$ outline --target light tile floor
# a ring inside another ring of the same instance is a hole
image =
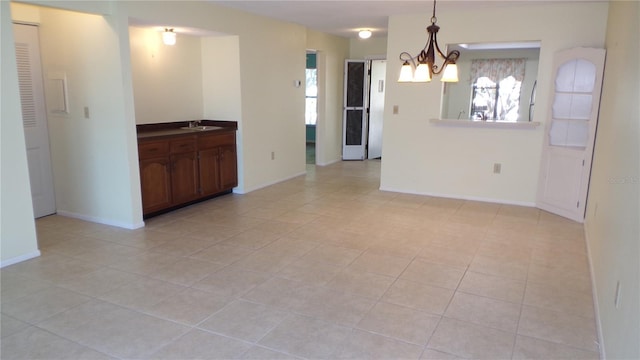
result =
[[[1,269],[2,359],[159,359],[222,358],[267,359],[275,358],[442,359],[469,358],[500,359],[598,359],[593,303],[582,225],[532,208],[392,193],[379,191],[380,161],[344,162],[325,167],[308,166],[306,175],[244,195],[228,195],[147,220],[146,228],[131,231],[58,216],[45,217],[36,221],[42,257]]]

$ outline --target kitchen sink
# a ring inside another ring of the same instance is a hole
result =
[[[210,126],[200,125],[202,126],[186,127],[181,127],[181,129],[195,131],[208,131],[222,129],[222,127],[216,126]]]

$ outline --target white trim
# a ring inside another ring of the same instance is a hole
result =
[[[588,225],[586,218],[583,226],[585,237],[585,243],[587,251],[588,261],[590,273],[592,290],[592,296],[594,304],[594,311],[598,341],[598,346],[600,357],[600,359],[606,359],[605,346],[603,340],[602,326],[599,308],[598,292],[597,292],[594,268],[593,269],[592,253],[589,244],[588,238],[589,232],[587,231]]]
[[[9,259],[2,261],[0,261],[0,268],[2,268],[34,258],[41,256],[41,252],[37,249],[36,251],[25,254]]]
[[[278,180],[268,183],[257,186],[248,190],[241,190],[237,188],[234,188],[233,191],[234,194],[245,194],[271,186],[300,176],[306,175],[306,171],[304,171],[297,174]]]
[[[22,25],[35,26],[39,27],[40,26],[40,22],[36,22],[23,20],[13,20],[12,23],[18,25]]]
[[[106,219],[69,212],[62,210],[58,210],[55,212],[59,215],[91,222],[112,226],[133,230],[141,228],[145,226],[144,222],[132,223],[128,223]]]
[[[336,159],[325,163],[319,163],[315,165],[319,166],[326,166],[334,164],[343,161],[340,159]]]
[[[455,127],[489,128],[508,129],[534,129],[540,126],[542,124],[539,122],[516,122],[494,121],[480,121],[468,120],[446,119],[430,119],[429,121],[435,125]]]
[[[402,190],[381,186],[379,189],[382,191],[386,191],[393,192],[409,194],[436,197],[455,199],[464,200],[494,203],[509,205],[523,206],[528,207],[536,207],[535,202],[516,201],[500,199],[488,198],[471,196],[457,195],[437,193],[423,192],[417,192]]]
[[[575,213],[575,212],[549,204],[543,202],[539,202],[536,206],[540,209],[566,218],[580,223],[584,223],[585,217]]]

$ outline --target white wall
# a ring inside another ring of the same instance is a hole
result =
[[[178,35],[176,44],[172,46],[167,46],[162,43],[161,32],[151,29],[131,26],[129,30],[136,120],[136,124],[156,123],[203,119],[203,111],[201,38],[183,35]]]
[[[122,75],[124,70],[121,65],[119,32],[127,29],[116,29],[103,16],[86,14],[43,7],[40,11],[40,37],[43,71],[45,78],[51,73],[66,73],[70,111],[65,115],[48,112],[52,162],[54,172],[57,212],[61,214],[128,228],[142,227],[142,217],[137,166],[131,133],[135,133],[132,114],[127,111]],[[84,107],[89,109],[89,118],[84,117]],[[45,97],[50,89],[45,81]]]
[[[202,83],[204,119],[226,120],[237,121],[242,118],[241,84],[240,73],[239,44],[238,36],[216,36],[214,37],[206,37],[201,39],[202,49]],[[244,189],[244,166],[238,166],[238,189]],[[239,130],[236,134],[238,144],[243,144],[243,123],[239,122]],[[244,147],[238,146],[238,158],[242,159],[244,155]]]
[[[368,39],[352,38],[349,41],[349,59],[363,59],[370,57],[384,58],[387,53],[387,37],[372,37]],[[396,59],[395,55],[393,58]]]
[[[305,102],[305,87],[302,85],[296,88],[293,81],[299,81],[304,85],[306,62],[306,29],[299,25],[277,22],[264,18],[242,17],[238,16],[237,20],[245,25],[240,35],[240,52],[242,107],[242,126],[245,184],[244,192],[249,191],[306,173],[305,142],[306,129],[304,120]],[[270,158],[273,151],[275,159]]]
[[[201,39],[202,49],[202,75],[203,109],[205,119],[226,120],[234,121],[242,117],[241,111],[242,107],[240,81],[239,41],[238,36],[210,36]]]
[[[341,160],[342,154],[342,111],[344,91],[343,81],[344,63],[348,56],[348,40],[346,39],[315,31],[307,30],[307,48],[317,50],[318,88],[318,121],[316,127],[317,148],[316,161],[318,165],[327,165]]]
[[[640,67],[640,4],[635,1],[612,1],[610,5],[606,42],[607,56],[594,158],[585,226],[604,347],[608,359],[640,359],[640,269],[638,260],[640,255],[640,127]],[[618,281],[621,285],[619,308],[615,307],[615,294]]]
[[[429,119],[439,117],[442,85],[437,81],[424,84],[396,83],[402,62],[389,60],[387,70],[387,87],[385,107],[381,187],[386,190],[531,205],[535,202],[544,125],[534,130],[508,129],[478,129],[440,126],[429,123]],[[438,24],[441,28],[438,37],[440,44],[454,43],[536,40],[542,41],[539,65],[537,108],[534,121],[545,122],[543,110],[549,103],[553,54],[558,50],[578,46],[603,47],[606,24],[607,2],[563,4],[523,4],[485,8],[461,9],[438,12]],[[391,60],[404,50],[416,54],[424,46],[426,39],[424,28],[428,13],[389,17],[388,55]],[[502,163],[502,175],[493,175],[493,163]],[[478,19],[482,19],[482,31],[468,24],[476,24]],[[393,105],[400,107],[397,115],[392,114]]]
[[[0,180],[0,267],[9,265],[39,255],[36,235],[26,154],[26,149],[18,88],[18,80],[15,56],[13,32],[9,3],[5,1],[0,1],[0,29],[1,43],[10,46],[2,46],[1,53],[0,106],[0,155],[1,159]]]

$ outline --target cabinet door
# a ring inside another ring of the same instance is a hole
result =
[[[146,214],[163,209],[171,205],[172,201],[171,194],[170,167],[170,162],[168,157],[162,158],[140,160],[140,172],[142,199],[143,213]]]
[[[173,199],[173,203],[176,205],[193,200],[199,197],[198,178],[197,157],[195,152],[191,152],[187,153],[177,154],[171,156],[171,184]]]
[[[220,177],[220,184],[222,189],[227,190],[237,186],[238,181],[237,176],[237,158],[236,149],[235,145],[225,145],[219,147],[219,155]]]
[[[199,151],[199,169],[200,185],[203,196],[213,195],[221,191],[222,189],[220,185],[220,168],[218,164],[218,148],[208,149]]]

